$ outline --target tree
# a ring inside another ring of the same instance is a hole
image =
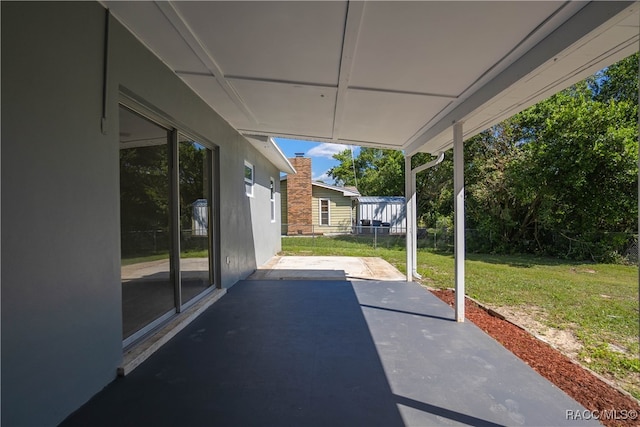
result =
[[[528,142],[522,146],[524,154],[516,168],[521,176],[531,182],[518,182],[522,198],[530,199],[523,194],[536,189],[543,197],[539,205],[539,222],[545,229],[564,230],[576,233],[596,230],[619,231],[633,231],[637,220],[637,201],[634,196],[637,192],[637,123],[629,119],[631,111],[637,111],[637,106],[628,101],[606,102],[595,100],[586,84],[581,83],[546,100],[520,114],[517,118],[529,134]]]
[[[404,156],[402,152],[395,150],[386,150],[371,148],[362,148],[357,156],[352,158],[351,150],[345,150],[333,156],[340,163],[328,172],[336,184],[341,185],[357,186],[360,193],[365,196],[405,196]],[[418,219],[424,223],[435,224],[438,216],[450,216],[453,212],[452,189],[452,159],[447,157],[443,163],[419,174],[416,179],[416,189],[418,204]],[[433,157],[425,153],[419,153],[412,157],[412,166],[416,167],[430,161]]]
[[[639,90],[638,84],[639,76],[639,54],[636,53],[600,71],[593,76],[587,79],[590,89],[593,94],[594,100],[603,102],[616,101],[614,102],[625,101],[637,105]]]
[[[341,163],[328,171],[328,175],[333,178],[336,184],[352,186],[356,186],[361,194],[367,196],[373,195],[380,196],[396,196],[404,194],[404,158],[401,152],[394,150],[386,150],[371,148],[361,148],[359,155],[352,159],[351,150],[345,150],[333,156]]]
[[[169,194],[168,149],[166,145],[161,146],[139,147],[120,150],[120,184],[122,220],[121,229],[125,232],[159,230],[168,231]]]
[[[485,246],[496,249],[496,245],[504,249],[511,246],[513,241],[519,238],[532,218],[530,212],[518,199],[514,191],[514,179],[518,179],[513,173],[512,166],[522,155],[519,145],[522,138],[521,131],[516,119],[509,119],[476,136],[465,143],[465,167],[467,227],[477,229],[490,239]]]
[[[636,232],[637,225],[638,151],[638,53],[520,113],[465,142],[465,172],[467,227],[479,230],[494,251],[531,251],[556,253],[554,236],[565,234],[581,240],[597,231],[620,232]],[[362,195],[404,195],[404,158],[401,152],[366,148],[354,160],[348,150],[333,157],[342,162],[328,173],[339,183],[355,185],[354,170]],[[453,213],[453,161],[448,153],[441,164],[418,175],[416,181],[419,219],[427,226],[435,226],[439,218],[451,218]],[[413,168],[432,159],[428,154],[416,154],[412,159]]]
[[[191,229],[192,225],[193,211],[193,203],[199,199],[207,199],[208,184],[207,179],[208,174],[207,159],[207,150],[195,142],[191,141],[184,141],[179,143],[179,185],[180,215],[181,229],[186,230]]]

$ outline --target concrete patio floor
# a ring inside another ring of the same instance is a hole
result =
[[[361,280],[404,281],[407,277],[386,261],[378,257],[321,256],[275,256],[266,263],[258,268],[247,280]]]
[[[470,322],[456,323],[451,308],[417,284],[391,281],[247,280],[238,283],[224,296],[128,376],[116,380],[65,421],[62,426],[358,426],[434,426],[457,425],[492,426],[521,426],[599,425],[594,421],[570,421],[566,412],[585,409],[537,373]]]

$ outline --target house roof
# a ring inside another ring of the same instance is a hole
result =
[[[362,196],[357,198],[358,203],[363,204],[405,204],[405,198],[400,196]]]
[[[315,181],[312,181],[312,185],[323,188],[336,191],[342,192],[344,196],[349,197],[357,197],[361,194],[353,187],[349,187],[335,186]]]
[[[103,5],[219,114],[243,135],[271,136],[405,150],[407,154],[422,152],[436,153],[452,146],[452,122],[464,122],[465,139],[638,50],[640,1],[468,1],[284,1],[198,2],[164,1],[137,2],[101,1]]]
[[[350,186],[338,186],[332,185],[317,181],[311,181],[312,185],[318,187],[340,192],[342,192],[344,196],[349,197],[359,197],[360,194],[356,187]],[[280,181],[287,181],[287,175],[280,177]]]
[[[295,169],[274,140],[270,137],[255,135],[245,135],[245,138],[262,154],[282,172],[287,173],[296,173]]]

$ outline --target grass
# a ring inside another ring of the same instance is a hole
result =
[[[640,364],[638,296],[638,266],[583,263],[525,255],[511,256],[468,254],[465,264],[466,294],[482,302],[495,306],[525,307],[536,306],[544,312],[544,318],[536,319],[548,326],[573,332],[584,347],[579,356],[582,363],[597,372],[611,375],[625,384],[625,389],[640,399]],[[382,240],[374,250],[371,241],[361,241],[345,236],[337,238],[321,237],[313,238],[286,237],[281,241],[284,255],[310,255],[377,256],[383,258],[405,273],[404,240]],[[430,286],[440,288],[454,288],[454,267],[452,255],[421,249],[417,252],[418,271]]]

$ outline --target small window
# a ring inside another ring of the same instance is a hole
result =
[[[330,207],[329,200],[327,199],[320,199],[320,225],[330,225]]]
[[[271,222],[275,222],[276,220],[276,214],[275,193],[275,182],[274,178],[270,178],[270,208]]]
[[[251,197],[253,196],[254,173],[254,166],[250,163],[245,161],[244,168],[244,178],[246,194]]]

